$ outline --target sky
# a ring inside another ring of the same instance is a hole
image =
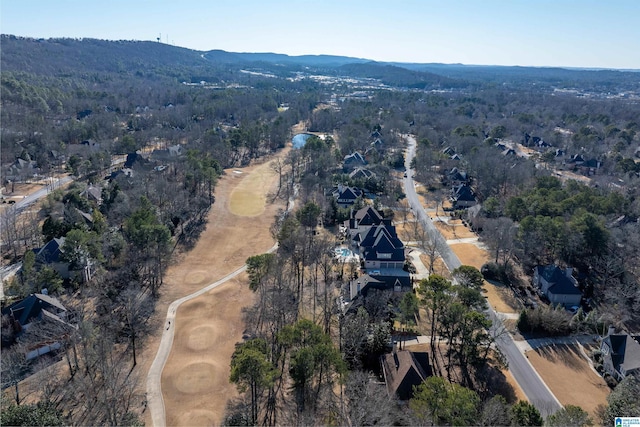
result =
[[[488,65],[549,66],[596,68],[640,69],[640,0],[181,0],[0,0],[0,33],[40,38],[60,37],[93,38],[112,40],[153,40],[201,51],[220,49],[232,52],[271,52],[292,55],[317,54],[340,55],[382,61],[426,63],[454,63]]]

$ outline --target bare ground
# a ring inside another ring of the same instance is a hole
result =
[[[462,224],[462,221],[458,219],[456,220],[452,219],[447,222],[442,221],[438,220],[433,221],[435,226],[441,233],[446,240],[460,239],[465,238],[475,238],[479,237],[468,228]]]
[[[485,280],[483,287],[484,294],[487,299],[496,312],[505,313],[517,313],[522,309],[521,305],[515,297],[510,289],[498,282],[492,283]]]
[[[467,265],[475,267],[478,269],[481,269],[482,265],[487,262],[489,258],[487,253],[484,249],[478,248],[475,244],[467,243],[451,243],[450,246],[453,251],[458,257],[463,265]]]
[[[562,405],[578,405],[593,416],[598,405],[606,403],[606,399],[610,391],[603,378],[594,372],[581,354],[577,346],[573,345],[554,345],[539,348],[526,353],[529,360]]]

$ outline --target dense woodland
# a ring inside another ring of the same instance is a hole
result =
[[[68,189],[51,191],[38,214],[7,207],[2,214],[2,251],[7,262],[23,261],[21,272],[4,292],[16,299],[46,288],[71,308],[77,331],[41,328],[42,339],[66,336],[60,355],[69,368],[64,378],[49,376],[37,403],[24,404],[17,381],[27,373],[44,369],[44,360],[29,363],[4,318],[2,364],[3,388],[11,387],[3,399],[2,423],[49,424],[139,424],[140,388],[135,379],[136,354],[149,332],[161,327],[148,322],[165,270],[175,255],[192,247],[215,199],[215,186],[224,169],[268,156],[290,142],[292,125],[303,121],[308,129],[333,136],[313,139],[272,166],[282,178],[277,198],[297,197],[296,211],[275,217],[272,233],[279,243],[279,251],[249,258],[250,286],[259,301],[245,316],[250,338],[239,344],[231,362],[231,379],[244,394],[229,405],[227,424],[399,424],[565,425],[569,419],[586,424],[588,415],[572,406],[543,421],[534,406],[517,401],[498,372],[503,358],[493,349],[476,270],[456,271],[461,287],[435,275],[420,283],[418,292],[399,297],[391,292],[371,292],[359,309],[341,316],[335,298],[358,266],[337,264],[331,252],[336,243],[332,228],[350,214],[325,195],[338,183],[356,186],[375,196],[375,205],[391,216],[404,196],[400,182],[392,176],[403,168],[403,134],[412,133],[418,142],[415,172],[435,199],[446,199],[452,186],[447,174],[453,167],[467,172],[482,208],[471,217],[465,212],[450,212],[471,222],[496,257],[488,268],[524,298],[531,293],[528,277],[536,264],[555,263],[575,268],[591,309],[581,327],[612,324],[636,330],[640,311],[639,145],[638,73],[549,70],[547,74],[505,68],[492,71],[432,66],[426,71],[400,64],[350,63],[343,58],[315,58],[284,63],[277,57],[195,52],[158,43],[67,39],[37,40],[2,35],[1,163],[3,187],[67,171],[76,178]],[[395,325],[412,326],[419,304],[427,310],[432,330],[421,333],[445,336],[450,348],[444,353],[430,342],[435,376],[419,387],[409,405],[397,405],[376,383],[378,356],[386,351]],[[32,250],[63,236],[65,260],[76,274],[66,279],[35,261]],[[373,177],[352,179],[340,168],[343,157],[357,151],[365,155]],[[619,385],[609,399],[611,408],[637,391],[638,381],[630,378]],[[507,148],[527,147],[527,156],[505,153]],[[160,157],[147,159],[134,153],[155,150]],[[99,201],[87,196],[90,187],[100,187]],[[613,409],[602,408],[603,423],[614,415]],[[329,83],[321,83],[310,75],[330,76]],[[169,148],[180,145],[180,155],[171,157]],[[119,157],[130,172],[120,173]],[[596,167],[582,166],[593,158]],[[567,176],[588,177],[579,182]]]

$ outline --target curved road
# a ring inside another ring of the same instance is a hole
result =
[[[536,406],[544,418],[563,407],[543,381],[530,363],[514,343],[513,338],[509,333],[498,333],[505,330],[501,321],[491,307],[488,311],[489,316],[492,321],[491,333],[496,337],[496,344],[505,356],[508,362],[509,369],[529,401]],[[413,170],[409,167],[415,155],[416,141],[413,136],[407,135],[408,146],[405,159],[406,176],[403,180],[406,196],[410,207],[429,236],[436,241],[437,250],[449,270],[453,270],[462,264],[441,234],[436,228],[419,201],[413,179]]]

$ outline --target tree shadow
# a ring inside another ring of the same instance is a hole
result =
[[[480,368],[476,373],[476,388],[478,392],[483,400],[489,399],[496,395],[501,395],[510,403],[515,403],[518,399],[514,388],[509,382],[503,371],[497,367],[488,364]]]
[[[537,354],[538,354],[545,359],[554,363],[560,363],[576,371],[584,371],[588,368],[585,368],[585,361],[579,349],[576,345],[568,344],[553,344],[541,347],[540,347],[535,350]]]

